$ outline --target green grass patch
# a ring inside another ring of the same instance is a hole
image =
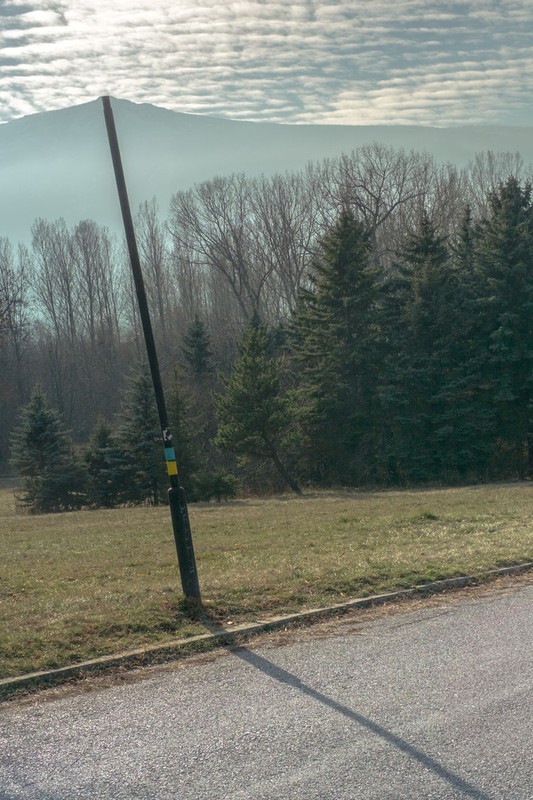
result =
[[[190,514],[203,599],[211,614],[222,622],[249,620],[447,577],[462,575],[533,559],[533,485],[514,485],[399,492],[320,492],[301,497],[242,500],[220,505],[191,505]],[[133,508],[36,516],[17,514],[12,490],[1,489],[0,498],[0,677],[53,667],[138,646],[206,631],[202,625],[189,616],[183,602],[168,508]]]

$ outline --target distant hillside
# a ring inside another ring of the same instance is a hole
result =
[[[249,175],[272,174],[301,168],[308,162],[350,151],[364,143],[379,142],[398,148],[429,152],[439,160],[464,165],[478,152],[489,150],[521,153],[526,163],[533,162],[533,129],[495,126],[440,129],[411,126],[388,126],[287,125],[236,121],[173,112],[151,105],[113,99],[113,107],[133,211],[141,202],[156,196],[164,214],[172,194],[195,183],[220,175],[243,172]],[[120,231],[120,218],[100,99],[89,103],[60,110],[31,115],[0,126],[0,236],[7,236],[14,241],[29,240],[31,223],[40,216],[50,220],[63,216],[70,225],[88,217]]]

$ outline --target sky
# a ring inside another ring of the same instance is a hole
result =
[[[423,125],[442,127],[475,124],[533,125],[533,3],[529,0],[471,0],[463,2],[440,0],[157,0],[0,0],[0,123],[30,114],[84,103],[106,94],[138,102],[148,102],[176,111],[237,119],[291,123]]]

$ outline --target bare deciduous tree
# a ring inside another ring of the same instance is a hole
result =
[[[195,263],[202,267],[208,267],[221,273],[230,287],[243,319],[251,318],[253,314],[261,311],[262,296],[265,285],[273,269],[271,259],[267,264],[257,258],[256,235],[256,226],[250,197],[251,185],[244,175],[235,175],[228,178],[216,178],[198,185],[194,189],[176,194],[172,199],[170,211],[170,231],[177,247],[190,246]]]
[[[522,157],[519,153],[486,151],[478,154],[469,163],[467,171],[468,196],[467,201],[475,216],[480,216],[486,213],[488,209],[488,196],[498,189],[499,184],[503,184],[511,177],[515,177],[519,183],[531,182],[533,174],[533,166],[524,164]]]
[[[396,250],[396,238],[393,234],[395,226],[393,217],[400,215],[400,209],[405,214],[408,209],[421,202],[433,164],[430,157],[400,150],[376,143],[362,146],[351,153],[327,163],[329,178],[328,182],[332,204],[337,214],[342,207],[352,208],[370,232],[372,245],[372,256],[374,264],[387,268]]]

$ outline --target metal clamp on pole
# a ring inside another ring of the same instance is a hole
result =
[[[125,233],[139,309],[161,429],[166,462],[170,485],[168,493],[171,516],[183,590],[185,597],[200,602],[200,591],[185,493],[179,478],[177,462],[169,429],[167,412],[151,322],[126,186],[113,114],[109,95],[102,97],[105,121],[121,209]]]

